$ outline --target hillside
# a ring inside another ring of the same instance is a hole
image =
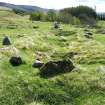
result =
[[[0,2],[0,6],[3,7],[5,7],[11,9],[16,9],[21,10],[27,12],[41,11],[45,12],[49,10],[47,9],[41,8],[36,6],[22,5],[16,5],[8,3]]]
[[[61,24],[62,30],[51,29],[53,23],[47,22],[38,22],[40,21],[31,22],[27,16],[21,16],[17,15],[10,11],[0,11],[0,105],[105,105],[105,66],[105,21],[100,21],[97,23],[97,27],[86,27],[73,25],[69,25]],[[39,59],[45,63],[49,61],[55,61],[63,59],[65,57],[71,60],[75,66],[74,70],[68,73],[64,73],[48,78],[42,78],[40,75],[40,70],[32,67],[33,62],[37,59]],[[22,65],[14,67],[9,63],[10,56],[21,56],[25,63]],[[10,38],[12,45],[8,46],[2,46],[2,42],[5,35],[6,35]],[[88,39],[85,36],[87,30],[93,34],[93,38]],[[72,57],[70,55],[72,51],[78,54]],[[38,26],[40,28],[35,29],[34,26]]]

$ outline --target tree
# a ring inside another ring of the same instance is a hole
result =
[[[62,12],[66,12],[72,15],[73,16],[78,17],[82,14],[86,14],[87,16],[91,18],[91,17],[95,19],[96,19],[97,15],[95,11],[96,10],[94,10],[91,8],[87,6],[77,6],[79,7],[66,8],[60,11]]]
[[[94,25],[96,22],[97,15],[95,11],[95,10],[92,9],[92,8],[85,6],[77,6],[79,7],[66,8],[60,11],[61,13],[65,13],[65,17],[67,13],[68,14],[79,19],[81,23],[85,24]],[[71,18],[71,17],[70,16],[70,18]],[[79,21],[78,20],[78,22],[79,22]]]
[[[29,14],[27,12],[19,9],[13,9],[12,11],[17,14],[22,15],[24,15]]]
[[[43,15],[43,13],[41,12],[34,12],[30,14],[30,20],[35,21],[40,21],[42,19]]]
[[[57,19],[57,15],[55,11],[54,10],[50,10],[47,12],[46,19],[48,21],[55,21]]]

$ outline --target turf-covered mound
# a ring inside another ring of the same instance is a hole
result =
[[[103,63],[102,62],[104,63],[105,55],[105,49],[104,45],[100,44],[102,43],[97,42],[94,40],[87,40],[85,41],[76,41],[78,42],[74,41],[72,42],[69,47],[69,50],[73,52],[77,52],[78,54],[79,55],[75,55],[74,58],[76,62],[83,63],[101,63],[99,62]]]
[[[74,30],[70,31],[64,30],[59,30],[55,31],[55,34],[58,36],[67,36],[76,34],[76,31]]]
[[[15,42],[15,45],[20,49],[29,49],[33,48],[33,47],[35,44],[33,40],[33,38],[26,36],[22,38],[21,38]]]
[[[5,46],[1,48],[0,49],[0,55],[7,56],[15,56],[19,55],[20,52],[16,47],[12,46]]]

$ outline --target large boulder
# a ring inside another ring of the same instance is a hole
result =
[[[50,77],[54,76],[58,74],[69,72],[73,70],[74,68],[74,67],[73,63],[69,60],[63,60],[59,61],[55,61],[57,62],[53,61],[50,61],[41,67],[40,71],[40,75],[43,77]]]
[[[44,63],[38,60],[37,60],[33,63],[32,67],[37,68],[41,68],[44,64]]]
[[[11,45],[10,39],[6,36],[5,36],[2,43],[4,45]]]
[[[10,62],[12,66],[18,66],[22,64],[23,63],[21,57],[14,57],[14,56],[10,58],[9,62]]]

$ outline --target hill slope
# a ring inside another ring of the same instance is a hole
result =
[[[0,2],[0,6],[2,7],[6,7],[10,9],[16,9],[28,12],[39,11],[44,11],[45,12],[49,10],[47,9],[41,8],[36,6],[22,5],[16,5],[8,3]]]

